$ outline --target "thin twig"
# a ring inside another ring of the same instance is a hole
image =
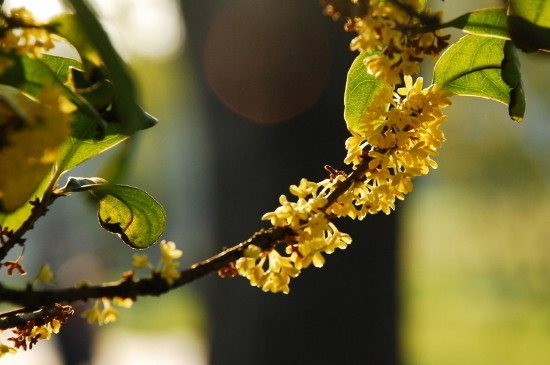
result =
[[[4,260],[10,250],[18,244],[23,245],[24,242],[23,235],[34,227],[34,225],[38,219],[45,215],[48,210],[48,207],[59,197],[64,195],[53,192],[50,194],[45,194],[41,201],[39,198],[29,203],[34,206],[33,207],[29,216],[16,231],[10,232],[8,238],[0,247],[0,262]]]

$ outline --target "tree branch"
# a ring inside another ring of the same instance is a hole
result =
[[[19,323],[26,318],[23,314],[38,311],[42,308],[51,306],[57,303],[70,303],[92,299],[121,297],[135,299],[140,296],[158,296],[196,280],[230,265],[242,257],[245,249],[250,245],[258,246],[264,251],[272,249],[278,244],[286,241],[287,237],[293,235],[294,231],[289,227],[271,227],[257,232],[247,240],[212,257],[192,265],[188,268],[180,272],[180,277],[170,284],[155,271],[151,277],[135,280],[133,272],[127,273],[121,281],[112,283],[94,286],[87,285],[71,288],[44,290],[34,290],[30,287],[19,289],[8,288],[0,284],[0,301],[22,306],[23,308],[0,316],[0,330],[10,328],[14,321]],[[51,198],[34,204],[33,213],[17,231],[10,235],[10,239],[1,248],[0,253],[7,252],[11,247],[20,242],[22,234],[31,229],[34,222],[47,211],[47,206],[53,202],[59,195],[53,194]],[[351,187],[354,181],[361,180],[369,169],[368,165],[371,158],[366,156],[352,173],[341,182],[329,196],[323,210],[327,210],[337,199]]]
[[[47,290],[15,289],[9,288],[0,284],[0,297],[2,301],[26,307],[25,313],[38,308],[56,303],[72,303],[80,300],[84,301],[95,298],[111,298],[118,297],[134,299],[139,296],[158,296],[216,271],[228,265],[243,256],[243,251],[248,245],[253,244],[265,250],[273,247],[278,243],[285,241],[286,237],[294,232],[289,227],[272,227],[258,232],[251,237],[251,238],[204,261],[195,264],[180,273],[180,277],[170,286],[159,274],[154,273],[152,277],[136,280],[131,276],[116,283],[98,286],[84,286],[71,288]]]
[[[49,306],[44,306],[35,311],[29,312],[21,312],[20,310],[7,313],[4,313],[0,318],[0,330],[4,330],[17,327],[21,328],[26,326],[30,323],[37,326],[45,325],[46,323],[50,322],[52,318],[58,318],[62,316],[67,317],[73,314],[73,310],[68,306],[62,306],[58,304],[56,304]]]
[[[0,251],[0,262],[2,262],[12,248],[18,244],[23,245],[25,240],[22,238],[25,233],[33,228],[37,220],[46,214],[50,205],[59,197],[64,195],[64,194],[53,192],[50,194],[45,194],[42,200],[37,199],[28,203],[34,206],[33,207],[29,216],[16,231],[8,231],[6,226],[0,233],[8,239],[1,242]]]

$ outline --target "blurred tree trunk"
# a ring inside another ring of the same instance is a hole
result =
[[[244,278],[222,279],[212,276],[201,283],[207,293],[210,319],[211,364],[398,364],[396,285],[396,214],[367,217],[363,222],[341,221],[335,222],[340,229],[353,237],[353,243],[348,249],[329,255],[323,269],[309,268],[291,282],[290,295],[265,293],[250,286]],[[329,70],[318,99],[311,107],[286,121],[275,123],[257,123],[233,111],[220,100],[219,93],[205,70],[214,67],[205,53],[212,38],[212,26],[228,13],[233,5],[241,9],[228,14],[234,19],[234,29],[244,26],[250,13],[241,11],[247,6],[262,6],[263,1],[181,0],[187,29],[187,53],[192,62],[198,91],[204,104],[209,131],[213,140],[214,181],[212,225],[217,249],[238,243],[266,224],[260,221],[262,214],[277,207],[279,194],[288,194],[288,186],[299,182],[301,176],[317,182],[328,176],[323,169],[324,163],[343,170],[344,142],[348,135],[343,118],[343,95],[346,73],[356,54],[349,51],[350,35],[342,31],[343,24],[324,16],[318,0],[278,1],[281,11],[270,11],[267,17],[281,17],[299,2],[299,22],[314,46],[309,57],[297,54],[293,61],[312,73],[311,80],[319,81],[314,68],[319,67]],[[256,57],[270,61],[279,55],[279,46],[256,49],[242,57]],[[281,108],[288,106],[283,101],[291,92],[282,85],[266,85],[272,92],[269,98],[281,98]],[[228,48],[240,53],[238,38],[230,47],[218,46],[219,65],[223,67]],[[284,19],[277,21],[283,27],[297,25]],[[290,44],[298,40],[285,34],[283,41]],[[258,103],[256,96],[251,94],[249,101]]]

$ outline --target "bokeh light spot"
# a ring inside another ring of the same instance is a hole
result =
[[[208,35],[205,50],[204,65],[210,87],[227,106],[236,112],[253,120],[261,122],[276,122],[291,118],[312,106],[320,96],[327,83],[332,61],[332,55],[326,31],[323,26],[322,18],[299,2],[283,2],[276,0],[255,1],[251,0],[242,0],[220,13],[213,22]]]

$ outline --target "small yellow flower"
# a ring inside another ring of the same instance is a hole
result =
[[[101,311],[99,307],[99,300],[95,300],[94,303],[93,307],[90,308],[82,312],[81,317],[86,318],[87,322],[91,324],[95,322],[99,324],[103,324],[103,316]]]
[[[130,308],[133,304],[133,300],[130,298],[113,297],[112,303],[120,307],[126,308]]]
[[[41,326],[35,327],[33,328],[29,337],[36,340],[50,339],[52,331],[51,326],[50,328],[47,324],[46,326]]]
[[[0,358],[7,354],[13,354],[17,353],[17,350],[14,348],[4,344],[0,342]]]
[[[133,257],[133,261],[132,266],[139,269],[148,267],[150,265],[148,260],[148,256],[145,254],[134,254]]]
[[[39,273],[36,278],[35,280],[36,280],[48,285],[55,285],[52,280],[54,276],[54,273],[53,273],[49,264],[43,264],[40,269]]]
[[[111,305],[110,300],[106,299],[102,299],[103,305],[103,310],[101,313],[102,318],[102,322],[99,324],[107,324],[113,322],[114,322],[118,319],[119,315],[117,310]]]
[[[59,320],[55,319],[53,319],[51,323],[51,327],[52,333],[56,333],[55,334],[59,333],[59,331],[61,327],[61,322]]]
[[[15,50],[19,55],[24,54],[31,56],[35,56],[39,57],[43,52],[55,47],[51,35],[40,23],[35,20],[31,12],[24,8],[12,9],[8,17],[11,18],[13,23],[25,25],[12,28],[5,29],[0,40],[0,47],[8,51]]]
[[[171,241],[167,241],[163,240],[160,244],[160,250],[163,262],[169,262],[175,259],[177,259],[181,257],[183,253],[181,250],[176,249],[176,247],[175,243]]]
[[[164,264],[162,268],[160,273],[161,277],[165,279],[168,283],[168,284],[172,285],[176,279],[180,278],[180,274],[177,269],[179,266],[179,262],[171,261],[169,262],[164,262]]]

